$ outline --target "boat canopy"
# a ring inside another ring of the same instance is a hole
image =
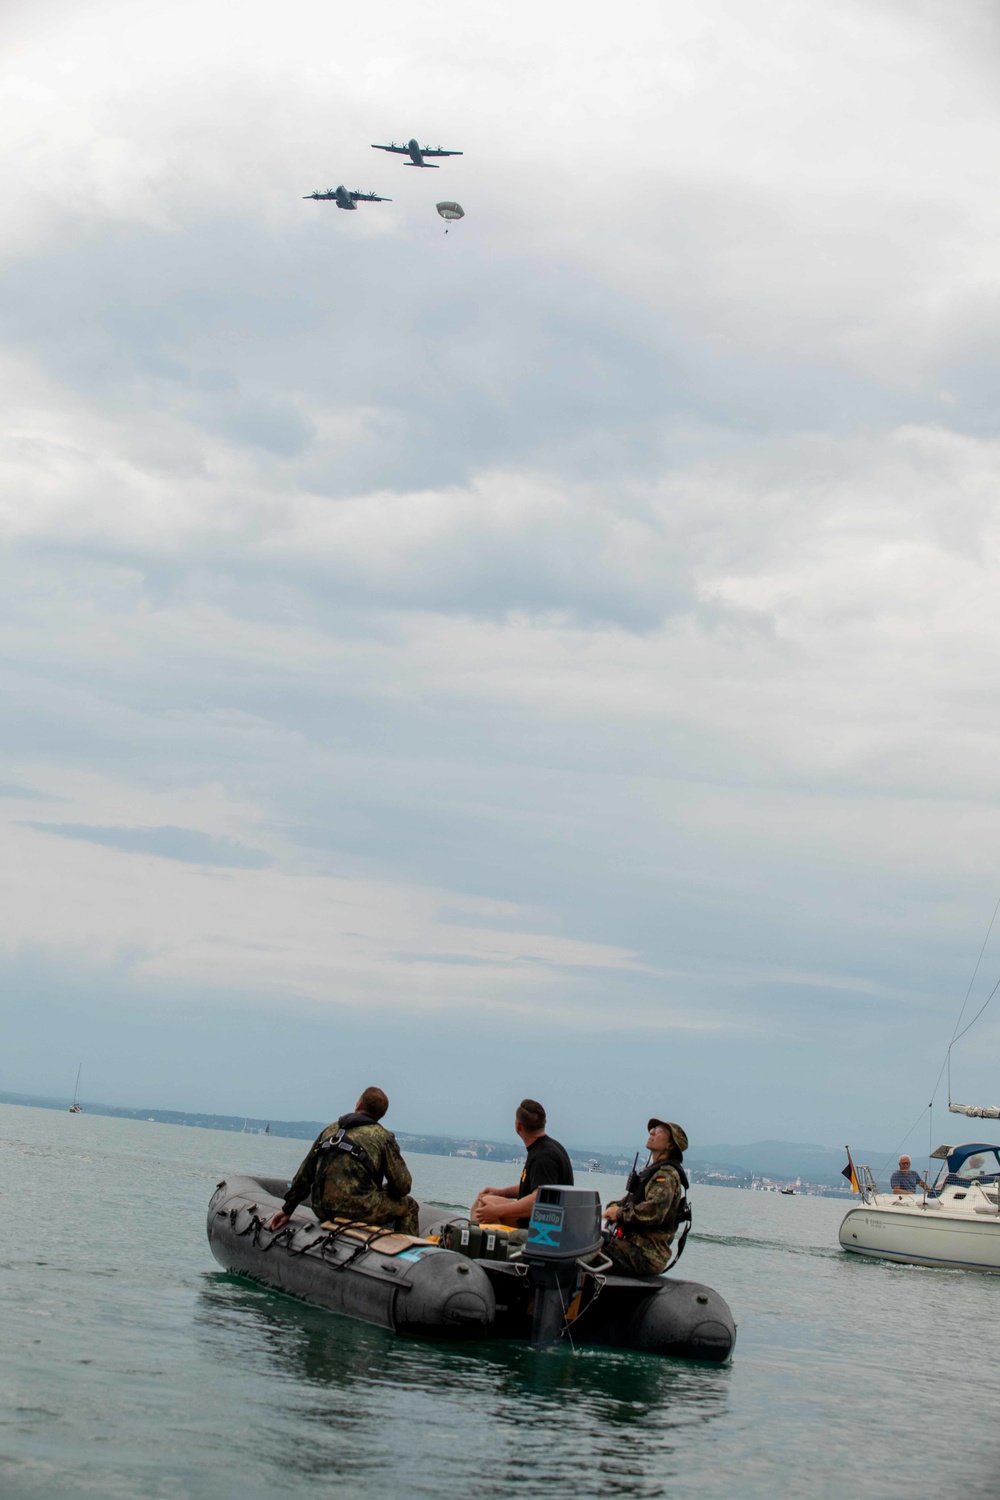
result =
[[[979,1155],[989,1155],[989,1161],[985,1165],[986,1172],[991,1174],[1000,1170],[1000,1161],[998,1157],[1000,1147],[993,1143],[971,1143],[958,1146],[942,1146],[932,1153],[933,1157],[947,1160],[949,1175],[961,1175],[961,1168],[970,1158]]]

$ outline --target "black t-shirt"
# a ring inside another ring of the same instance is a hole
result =
[[[564,1148],[559,1142],[547,1135],[542,1135],[528,1147],[526,1159],[519,1183],[518,1198],[524,1198],[544,1185],[555,1184],[572,1186],[574,1181],[572,1165]],[[519,1227],[528,1227],[529,1218],[519,1220]]]

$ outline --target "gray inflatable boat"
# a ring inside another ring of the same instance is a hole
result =
[[[421,1240],[362,1225],[322,1226],[307,1207],[300,1207],[286,1226],[273,1233],[266,1226],[283,1201],[286,1181],[261,1177],[240,1177],[221,1182],[210,1200],[207,1227],[211,1251],[226,1270],[312,1304],[405,1334],[449,1338],[516,1338],[543,1345],[559,1342],[617,1347],[717,1364],[731,1357],[736,1329],[726,1301],[710,1287],[666,1276],[638,1277],[615,1275],[602,1252],[599,1194],[586,1188],[550,1187],[540,1189],[525,1243],[503,1234],[487,1236],[464,1220],[443,1216],[440,1209],[421,1207]]]

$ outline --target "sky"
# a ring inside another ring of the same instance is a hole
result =
[[[575,1144],[640,1145],[649,1113],[682,1122],[695,1145],[768,1139],[896,1145],[929,1101],[1000,890],[1000,90],[1000,19],[990,3],[925,0],[634,0],[622,14],[588,2],[348,6],[183,0],[168,7],[8,0],[0,68],[0,666],[1,1084],[14,1091],[69,1094],[80,1064],[84,1099],[290,1119],[335,1117],[370,1082],[386,1087],[397,1128],[509,1138],[518,1099],[541,1098],[553,1133]],[[989,1010],[952,1055],[955,1099],[993,1104],[1000,1019]],[[369,146],[411,137],[463,151],[431,175]],[[303,195],[341,183],[392,199],[347,213]],[[1000,932],[993,930],[968,1002],[977,1009],[1000,975]],[[458,199],[466,217],[445,236],[437,200]],[[954,1131],[941,1085],[932,1130]]]

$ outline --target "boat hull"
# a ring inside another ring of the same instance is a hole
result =
[[[309,1209],[299,1208],[288,1229],[272,1234],[266,1226],[281,1203],[286,1184],[275,1179],[242,1177],[220,1182],[209,1204],[207,1227],[211,1250],[225,1270],[315,1305],[402,1333],[445,1338],[530,1338],[532,1333],[533,1270],[523,1263],[480,1261],[426,1242],[399,1253],[383,1253],[323,1229]],[[708,1363],[721,1363],[730,1358],[737,1334],[731,1312],[721,1295],[702,1284],[663,1277],[634,1278],[605,1274],[592,1281],[588,1305],[566,1329],[571,1343],[599,1344]]]
[[[488,1334],[496,1317],[495,1299],[490,1282],[478,1265],[452,1252],[429,1245],[400,1254],[386,1254],[349,1238],[332,1236],[305,1210],[293,1216],[291,1231],[272,1235],[265,1226],[281,1205],[285,1183],[263,1178],[236,1178],[219,1184],[210,1201],[207,1226],[210,1249],[225,1269],[315,1305],[399,1332],[451,1338],[476,1337]]]
[[[860,1205],[848,1211],[841,1225],[839,1235],[841,1247],[850,1253],[908,1264],[1000,1273],[1000,1218],[985,1215],[979,1218],[952,1217],[933,1207],[894,1208]]]

